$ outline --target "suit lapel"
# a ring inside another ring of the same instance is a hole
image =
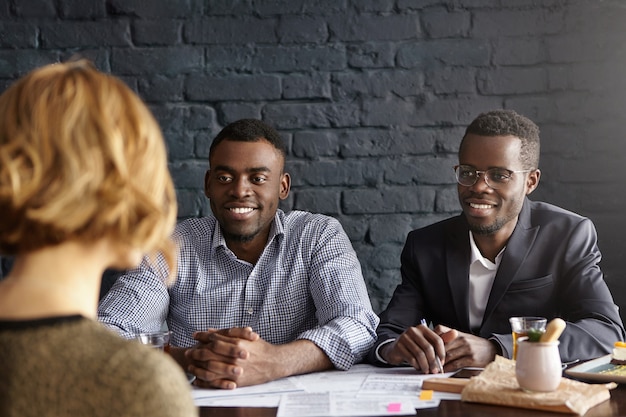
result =
[[[526,259],[536,237],[540,227],[532,227],[530,219],[530,207],[531,203],[527,198],[520,213],[516,227],[508,242],[494,281],[486,308],[483,320],[483,324],[487,321],[494,310],[499,304],[510,285],[515,279],[520,268]]]
[[[469,234],[469,229],[463,214],[461,215],[448,231],[450,235],[449,246],[446,247],[446,264],[448,281],[458,322],[462,324],[464,328],[469,329],[469,302],[468,298],[469,288],[469,263],[470,259]]]

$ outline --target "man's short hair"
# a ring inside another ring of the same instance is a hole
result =
[[[279,134],[274,128],[259,120],[255,119],[240,119],[228,125],[222,129],[214,139],[210,147],[209,159],[213,153],[215,147],[224,140],[246,142],[256,142],[261,140],[265,140],[272,144],[277,151],[286,159],[286,146]]]
[[[520,139],[522,143],[520,159],[525,169],[538,169],[540,150],[539,128],[534,122],[512,110],[493,110],[479,115],[466,129],[464,137],[470,134],[482,136],[506,136],[511,135]]]
[[[171,177],[168,170],[166,149],[159,126],[144,103],[119,79],[98,71],[85,59],[65,63],[48,65],[31,72],[10,86],[0,97],[0,252],[7,254],[20,254],[68,241],[92,242],[104,238],[150,253],[162,252],[169,263],[174,253],[170,237],[176,221],[176,197]]]

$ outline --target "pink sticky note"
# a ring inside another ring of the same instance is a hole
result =
[[[401,403],[389,403],[387,408],[387,412],[397,412],[401,411]]]

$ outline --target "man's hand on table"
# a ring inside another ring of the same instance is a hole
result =
[[[380,354],[389,364],[396,365],[406,363],[425,373],[438,373],[435,355],[439,357],[446,373],[468,366],[484,367],[495,359],[497,352],[496,346],[489,340],[440,325],[435,327],[434,331],[423,325],[408,328],[393,342],[381,348]]]
[[[446,371],[451,371],[470,366],[473,367],[484,367],[495,359],[497,352],[495,344],[488,340],[474,335],[457,331],[445,326],[440,325],[435,328],[435,332],[445,339],[446,363],[444,367]]]
[[[436,357],[440,358],[442,365],[446,360],[446,355],[445,344],[446,340],[456,337],[456,333],[448,334],[438,334],[424,325],[420,325],[409,328],[405,331],[393,342],[381,348],[381,356],[389,363],[393,365],[398,365],[406,363],[427,374],[440,372],[437,362]]]
[[[261,339],[250,327],[217,330],[213,329],[203,332],[195,332],[194,337],[199,343],[186,351],[185,356],[189,360],[190,364],[187,370],[196,376],[195,386],[211,388],[233,389],[237,387],[259,384],[275,379],[271,372],[277,366],[270,360],[278,355],[273,354],[278,347]]]

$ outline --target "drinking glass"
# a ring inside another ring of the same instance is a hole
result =
[[[521,337],[527,337],[530,330],[535,330],[545,332],[547,319],[543,317],[529,316],[525,316],[521,317],[512,317],[509,319],[512,331],[513,341],[513,352],[512,359],[516,361],[518,348],[518,339]]]
[[[134,338],[144,345],[148,345],[157,349],[169,352],[169,347],[170,337],[171,331],[160,331],[156,332],[141,333]]]

